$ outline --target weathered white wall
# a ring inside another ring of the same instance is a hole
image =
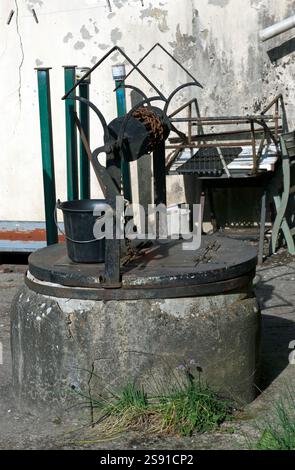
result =
[[[60,99],[63,93],[63,65],[91,66],[114,44],[120,45],[136,60],[156,42],[160,42],[188,67],[204,86],[204,90],[197,92],[203,114],[231,114],[261,110],[261,106],[279,92],[284,92],[291,125],[295,122],[294,99],[295,90],[294,75],[294,53],[290,53],[273,64],[267,54],[268,50],[289,40],[294,36],[295,29],[264,44],[259,43],[258,33],[260,29],[295,13],[295,0],[144,0],[144,7],[139,0],[111,0],[112,14],[108,9],[106,0],[0,0],[0,56],[1,78],[0,97],[1,115],[0,138],[0,220],[43,220],[43,197],[36,75],[34,66],[52,66],[51,76],[57,194],[61,199],[65,198],[65,161],[64,104]],[[92,76],[91,96],[109,119],[113,118],[116,112],[111,75],[111,65],[122,60],[116,55]],[[166,94],[186,79],[184,73],[159,52],[155,52],[144,68]],[[142,86],[147,93],[151,90],[134,75],[133,84]],[[17,10],[10,25],[5,24],[11,8]],[[37,25],[30,10],[31,6],[35,8],[39,21]],[[179,96],[174,105],[182,103],[188,96]],[[99,143],[100,137],[96,131],[92,144]],[[173,188],[173,179],[169,186]]]

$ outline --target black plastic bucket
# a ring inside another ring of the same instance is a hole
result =
[[[66,241],[68,256],[71,260],[77,263],[99,263],[105,261],[105,239],[96,240],[93,231],[94,225],[99,216],[92,215],[95,208],[96,212],[101,211],[103,215],[106,205],[106,200],[74,200],[76,201],[57,202],[57,208],[63,211],[64,224]]]

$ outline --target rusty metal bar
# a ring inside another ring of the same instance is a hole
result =
[[[189,105],[194,103],[195,102],[195,98],[194,98],[190,100],[183,105],[178,108],[172,113],[169,116],[169,118],[172,118],[173,117],[180,112],[189,106]]]
[[[276,102],[277,101],[278,101],[283,98],[283,95],[282,94],[278,94],[263,110],[261,113],[263,116]]]
[[[250,124],[251,122],[252,121],[242,123],[240,122],[233,121],[229,121],[226,123],[218,121],[219,122],[212,121],[207,123],[202,123],[203,126],[220,126],[231,125],[235,126],[243,124]],[[192,126],[199,126],[199,123],[197,122],[192,122]],[[270,122],[272,121],[267,121]]]
[[[173,151],[169,153],[167,157],[165,159],[165,164],[166,170],[170,168],[170,167],[178,156],[182,149],[174,149]]]
[[[194,102],[196,110],[197,117],[199,118],[201,117],[200,112],[200,111],[197,99],[195,99]],[[201,134],[204,135],[204,130],[202,125],[201,122],[198,126],[198,132],[201,136]]]
[[[194,117],[190,118],[190,121],[195,122],[200,122],[204,125],[208,124],[208,125],[213,123],[228,124],[250,123],[254,120],[259,121],[274,121],[275,117],[274,115],[253,115],[251,116],[240,116],[218,117]],[[170,121],[173,122],[187,122],[188,118],[171,118]]]
[[[195,149],[204,148],[215,148],[219,146],[220,147],[232,147],[247,146],[252,144],[251,140],[247,141],[240,142],[242,141],[236,142],[221,142],[209,144],[204,144],[196,145],[192,144],[184,143],[178,146],[172,145],[168,145],[167,144],[166,149],[171,149],[192,148],[197,148]]]
[[[226,131],[215,133],[208,133],[200,135],[196,134],[191,136],[191,140],[192,142],[196,141],[211,140],[217,140],[217,138],[229,138],[232,136],[236,137],[232,140],[237,140],[239,135],[247,134],[251,134],[249,129],[242,129],[240,130]],[[175,143],[176,144],[184,142],[178,137],[173,137],[168,139],[171,144]],[[261,129],[255,129],[255,134],[263,134],[264,132],[263,128],[259,128]],[[269,127],[270,132],[271,131],[275,130],[275,127]],[[278,131],[282,131],[282,126],[279,126]]]
[[[187,108],[189,108],[188,119],[192,118],[192,104],[195,104],[196,111],[198,119],[199,117],[200,119],[200,114],[197,99],[193,98],[178,108],[171,114],[169,115],[169,119],[182,111]],[[188,133],[192,134],[192,125],[190,121],[188,121]],[[203,128],[201,124],[198,125],[198,130],[199,134],[204,134]],[[184,139],[180,140],[183,141],[183,140]]]
[[[192,126],[198,126],[200,125],[199,122],[202,122],[202,125],[205,126],[221,125],[222,126],[231,125],[235,125],[250,124],[251,122],[251,120],[247,121],[226,121],[228,122],[222,121],[211,121],[207,122],[199,121],[195,119],[193,119],[192,124]],[[266,121],[264,120],[258,120],[255,122],[260,123],[262,123]],[[268,122],[274,122],[274,119],[270,119],[272,120],[265,120]],[[254,120],[253,120],[254,122],[256,121]]]

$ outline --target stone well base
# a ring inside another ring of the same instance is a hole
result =
[[[255,298],[245,294],[232,293],[218,296],[188,298],[127,301],[94,301],[61,299],[38,294],[24,286],[15,298],[12,306],[11,317],[13,372],[14,389],[21,408],[60,410],[66,407],[73,398],[73,387],[93,396],[112,390],[116,390],[134,380],[144,385],[147,391],[154,393],[168,389],[181,372],[177,367],[192,360],[203,369],[202,378],[225,395],[242,405],[252,401],[256,393],[255,385],[259,360],[260,314]]]

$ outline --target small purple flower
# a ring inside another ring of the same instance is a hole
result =
[[[175,368],[177,369],[175,370],[186,370],[186,369],[185,365],[181,364]]]
[[[196,365],[196,361],[194,359],[190,359],[189,364],[192,365]]]

